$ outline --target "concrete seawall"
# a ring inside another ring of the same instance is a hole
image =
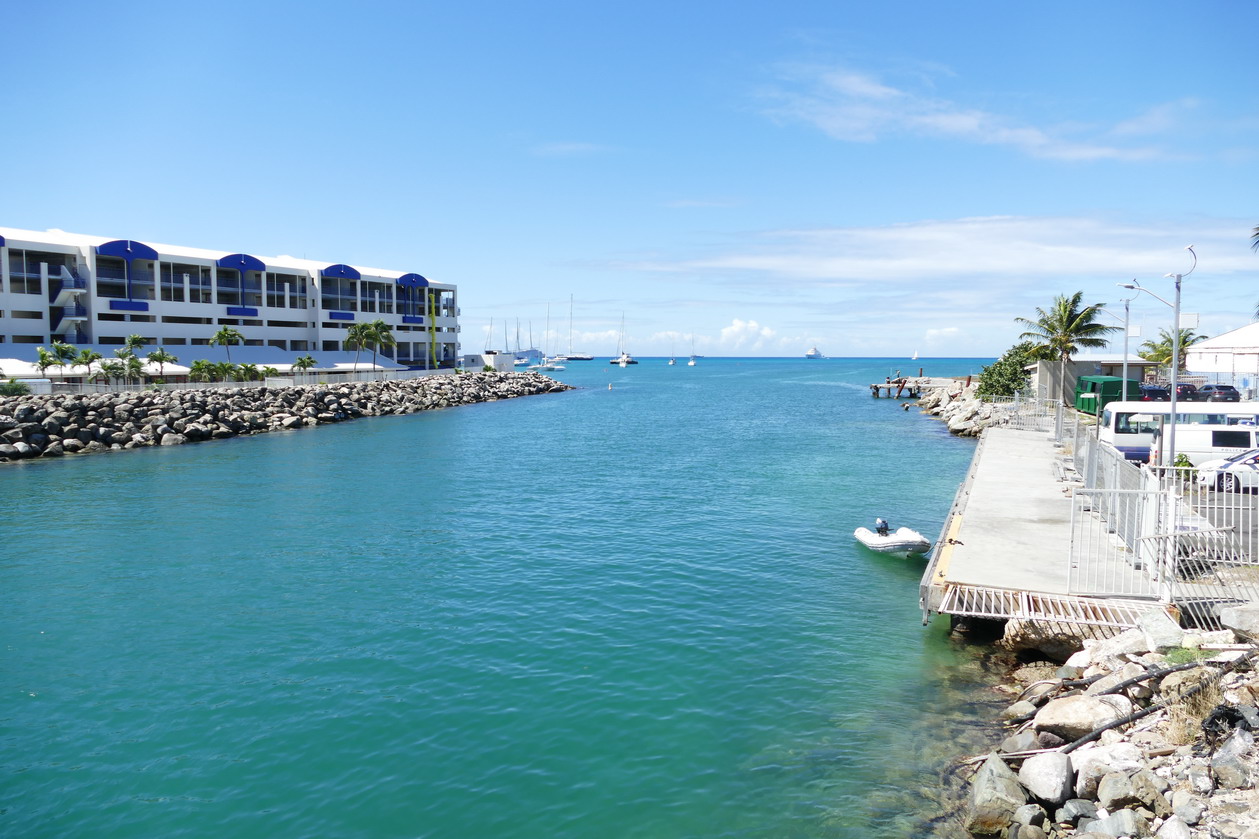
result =
[[[369,416],[401,414],[567,390],[573,388],[533,372],[481,373],[389,381],[273,388],[205,389],[159,392],[147,391],[78,395],[30,395],[0,398],[0,462],[195,442],[276,431],[306,428]]]

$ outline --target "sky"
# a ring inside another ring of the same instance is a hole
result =
[[[996,357],[1019,339],[1021,318],[1076,290],[1123,318],[1122,297],[1132,294],[1133,347],[1172,325],[1173,273],[1185,273],[1181,308],[1200,334],[1215,335],[1250,323],[1259,299],[1259,254],[1249,247],[1259,216],[1258,4],[1237,2],[809,2],[426,2],[78,2],[8,4],[0,66],[9,129],[0,134],[0,224],[407,271],[459,286],[463,351],[523,343],[554,351],[572,349],[608,356],[619,344],[639,356],[697,353],[715,356],[799,356],[814,345],[829,356]],[[1117,288],[1136,279],[1151,295]]]

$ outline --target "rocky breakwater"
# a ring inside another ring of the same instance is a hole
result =
[[[299,429],[364,417],[407,413],[568,390],[572,387],[535,373],[507,372],[431,376],[414,379],[273,388],[256,387],[66,395],[30,395],[0,398],[0,462],[162,445],[167,446],[283,430]]]
[[[973,835],[992,835],[1015,839],[1110,839],[1155,836],[1164,839],[1259,839],[1259,752],[1254,745],[1259,726],[1259,679],[1254,668],[1259,656],[1259,604],[1223,609],[1223,632],[1186,631],[1161,612],[1150,613],[1138,627],[1104,640],[1089,640],[1061,666],[1047,662],[1025,665],[1014,673],[1023,686],[1006,688],[1017,700],[1004,711],[1010,730],[998,749],[970,763],[978,764],[961,817],[962,828]]]
[[[952,433],[962,436],[979,436],[985,427],[1001,423],[1005,420],[1004,412],[990,403],[982,401],[977,394],[977,384],[965,385],[959,381],[951,385],[933,388],[920,398],[918,403],[920,410],[938,417],[945,422]]]

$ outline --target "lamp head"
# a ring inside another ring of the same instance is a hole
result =
[[[1120,283],[1116,286],[1127,289],[1132,290],[1139,288],[1140,287],[1134,284],[1128,284]]]

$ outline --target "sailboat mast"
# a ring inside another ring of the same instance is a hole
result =
[[[570,326],[568,342],[568,354],[572,355],[572,345],[573,323],[573,296],[570,292]]]

